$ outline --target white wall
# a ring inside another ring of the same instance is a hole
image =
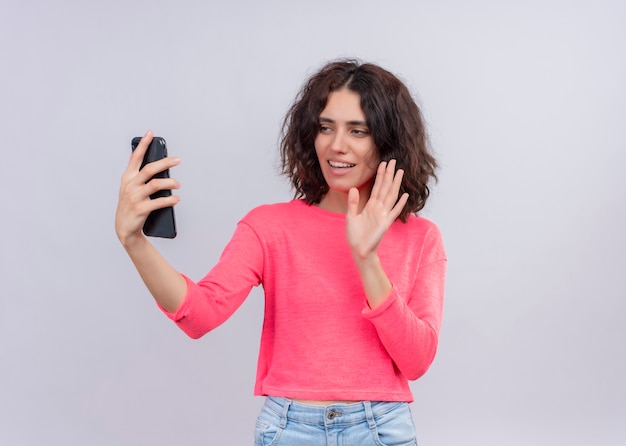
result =
[[[161,445],[252,444],[253,423],[262,400],[251,396],[262,315],[262,295],[257,289],[230,322],[201,340],[191,341],[159,313],[114,235],[113,218],[120,176],[128,159],[130,139],[150,128],[168,140],[170,152],[184,161],[173,173],[184,184],[177,210],[179,238],[156,243],[175,266],[198,280],[216,260],[239,218],[257,204],[290,199],[287,181],[278,177],[276,149],[280,120],[305,77],[327,60],[351,55],[381,64],[404,78],[420,99],[441,164],[440,179],[425,214],[441,226],[449,255],[446,312],[438,357],[428,374],[412,386],[416,397],[413,409],[421,445],[623,445],[626,441],[626,275],[626,139],[624,128],[626,113],[626,4],[621,1],[367,1],[106,1],[0,1],[0,119],[3,173],[0,261],[0,443],[4,445]]]

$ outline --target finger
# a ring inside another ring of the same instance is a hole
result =
[[[143,192],[148,196],[153,195],[155,192],[163,190],[174,190],[180,188],[180,183],[174,179],[168,178],[155,178],[146,183],[145,188],[146,192]]]
[[[404,193],[400,198],[393,208],[391,210],[388,215],[391,222],[395,221],[400,215],[405,206],[408,201],[409,195],[408,193]]]
[[[385,197],[385,205],[390,208],[397,202],[401,187],[404,174],[404,169],[399,169],[395,174],[393,178],[391,186],[387,193]]]
[[[378,166],[371,193],[370,194],[370,198],[377,198],[380,192],[381,187],[384,180],[384,175],[387,164],[384,160]]]
[[[138,179],[140,181],[147,182],[154,176],[166,170],[174,167],[180,164],[180,158],[176,157],[166,157],[156,161],[146,164],[143,169],[139,172]]]
[[[357,188],[351,188],[348,193],[347,214],[347,218],[357,217],[358,212],[358,208],[360,195]]]
[[[142,227],[150,213],[156,210],[168,207],[172,207],[177,205],[180,201],[180,197],[172,195],[171,196],[155,198],[156,199],[148,200],[143,202],[135,208],[135,216],[138,220],[138,227]]]
[[[137,184],[129,183],[124,186],[120,189],[119,208],[126,208],[132,213],[146,217],[144,206],[151,201],[151,196],[161,190],[171,190],[180,188],[180,183],[174,179],[168,178],[155,178],[146,183]]]
[[[169,196],[156,198],[148,201],[145,207],[148,209],[148,214],[153,211],[159,209],[163,208],[177,205],[180,201],[180,196],[174,195]]]
[[[379,197],[383,202],[388,203],[388,197],[393,185],[394,181],[395,168],[397,160],[393,159],[388,162],[385,170],[383,176],[383,180],[379,192]],[[395,199],[393,201],[395,204]],[[397,199],[397,192],[396,197]]]
[[[128,169],[135,171],[139,171],[141,165],[145,154],[153,138],[153,132],[149,129],[142,138],[136,148],[132,151]]]

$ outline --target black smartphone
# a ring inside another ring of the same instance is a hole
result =
[[[176,227],[173,207],[172,206],[152,211],[147,218],[143,227],[143,231],[145,235],[155,237],[172,238],[176,237]],[[161,159],[167,156],[166,139],[154,136],[145,154],[140,170],[147,164]],[[151,199],[171,195],[171,190],[160,190],[150,196]],[[153,176],[152,178],[169,178],[169,169],[168,169]],[[133,152],[141,140],[141,137],[134,137],[131,142]]]

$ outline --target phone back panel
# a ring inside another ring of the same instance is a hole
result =
[[[177,237],[176,227],[173,207],[170,206],[152,211],[147,218],[143,227],[143,231],[145,235],[154,237],[171,238]],[[140,168],[141,169],[147,164],[161,159],[167,156],[167,149],[165,139],[160,137],[154,137],[150,145],[147,150]],[[150,196],[151,199],[171,195],[171,190],[160,190]],[[169,170],[165,170],[155,175],[151,178],[169,178]],[[134,137],[131,143],[132,150],[135,150],[142,137]]]

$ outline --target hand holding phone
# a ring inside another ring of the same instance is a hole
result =
[[[169,206],[164,208],[154,210],[148,216],[143,227],[143,231],[146,236],[169,238],[174,238],[177,234],[173,207]],[[167,156],[167,149],[165,139],[160,137],[154,137],[146,151],[141,165],[140,170],[147,164],[161,159]],[[152,199],[169,196],[171,195],[171,190],[160,190],[149,196]],[[169,168],[150,178],[169,178]],[[141,141],[141,137],[136,137],[131,140],[131,145],[133,152]]]

